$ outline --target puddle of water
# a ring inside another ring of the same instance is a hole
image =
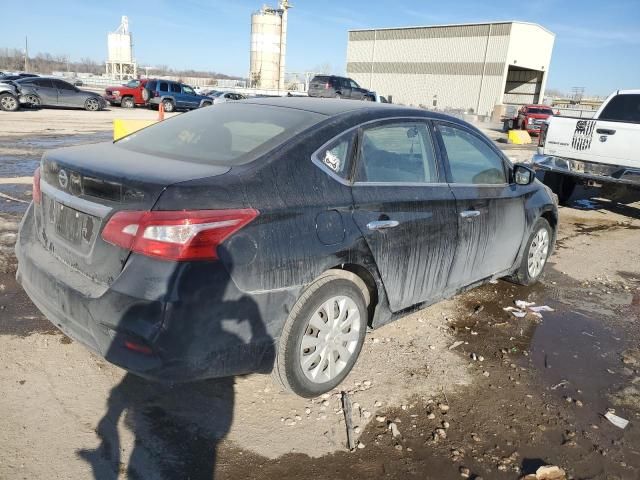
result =
[[[15,273],[11,272],[6,274],[0,274],[0,284],[4,286],[0,291],[0,335],[9,335],[26,336],[32,333],[60,333],[42,314],[32,303],[22,288],[15,280]]]
[[[25,159],[21,157],[7,156],[0,156],[0,177],[6,178],[7,177],[31,176],[39,164],[40,160],[40,157],[36,158],[29,158]]]
[[[607,394],[613,391],[618,384],[623,384],[625,380],[621,370],[620,354],[626,347],[625,336],[623,332],[599,319],[592,318],[589,312],[573,310],[562,304],[550,302],[557,312],[545,312],[543,322],[535,327],[530,342],[530,363],[538,372],[544,386],[549,387],[559,396],[583,401],[583,413],[593,421],[611,405],[607,399]]]
[[[74,135],[45,137],[31,137],[24,139],[20,139],[12,142],[14,147],[23,147],[47,149],[52,148],[58,148],[68,146],[106,141],[112,139],[112,132],[108,131],[87,135]]]

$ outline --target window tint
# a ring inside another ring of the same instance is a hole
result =
[[[432,183],[437,182],[437,173],[435,165],[435,159],[430,136],[425,123],[417,122],[404,122],[400,123],[391,123],[363,130],[357,177],[358,181],[377,182]]]
[[[136,88],[140,85],[140,81],[138,80],[132,80],[130,81],[124,85],[130,88]]]
[[[55,87],[61,90],[70,90],[75,91],[75,87],[68,83],[60,80],[53,80]]]
[[[438,128],[442,137],[448,158],[453,182],[464,184],[503,184],[507,182],[502,158],[482,140],[476,136],[461,129],[448,125],[440,124]]]
[[[135,133],[116,142],[117,146],[139,152],[198,163],[229,166],[247,163],[293,137],[312,125],[324,120],[326,116],[307,111],[268,106],[230,102],[218,105],[214,108],[204,108],[169,119]]]
[[[159,82],[159,91],[163,92],[167,92],[169,91],[168,84],[165,82]]]
[[[184,85],[182,87],[183,93],[190,95],[195,95],[195,91],[190,86]]]
[[[330,170],[346,180],[349,177],[351,164],[352,152],[356,135],[355,130],[336,139],[327,146],[316,153],[316,158]]]
[[[329,81],[329,77],[327,76],[316,76],[312,81],[312,83],[328,83]]]
[[[622,94],[616,96],[609,102],[600,115],[599,119],[604,120],[612,120],[632,122],[640,122],[640,94]]]
[[[39,79],[35,80],[30,80],[29,83],[33,83],[37,86],[45,88],[53,88],[53,84],[51,80],[49,79]],[[21,84],[25,84],[27,82],[21,82]]]
[[[171,83],[170,85],[169,83],[170,89],[170,91],[173,93],[181,93],[181,87],[180,85],[175,83]],[[163,84],[161,82],[161,89],[162,91],[162,86]]]
[[[157,82],[155,81],[149,81],[148,83],[147,81],[146,88],[149,89],[151,91],[155,91],[157,87]]]

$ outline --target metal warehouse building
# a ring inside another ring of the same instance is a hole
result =
[[[355,30],[349,31],[347,58],[347,75],[364,87],[376,91],[379,95],[392,96],[392,102],[440,109],[461,109],[481,115],[492,115],[495,105],[517,105],[541,102],[543,98],[555,35],[540,25],[515,21],[509,22]]]

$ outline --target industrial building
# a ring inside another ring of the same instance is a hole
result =
[[[254,88],[284,90],[285,86],[285,64],[288,10],[290,6],[287,0],[281,0],[277,8],[264,6],[261,10],[253,14],[251,18],[251,35],[250,68],[249,80],[250,86]]]
[[[507,106],[541,102],[544,95],[555,35],[540,25],[514,21],[507,22],[354,30],[349,31],[347,58],[347,75],[363,86],[391,99],[396,103],[442,109],[457,109],[480,115],[491,115]]]
[[[137,78],[137,64],[134,59],[133,54],[133,47],[132,36],[129,30],[128,16],[122,16],[120,25],[116,31],[108,34],[108,59],[106,63],[106,75],[111,78],[122,80]]]

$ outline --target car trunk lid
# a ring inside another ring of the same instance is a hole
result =
[[[159,197],[167,186],[179,182],[224,174],[230,167],[199,164],[154,156],[122,149],[110,143],[61,149],[45,154],[41,166],[41,203],[37,206],[36,213],[39,240],[48,251],[60,261],[94,281],[108,287],[121,271],[129,255],[130,251],[105,242],[101,237],[102,230],[110,217],[120,210],[151,210]]]

